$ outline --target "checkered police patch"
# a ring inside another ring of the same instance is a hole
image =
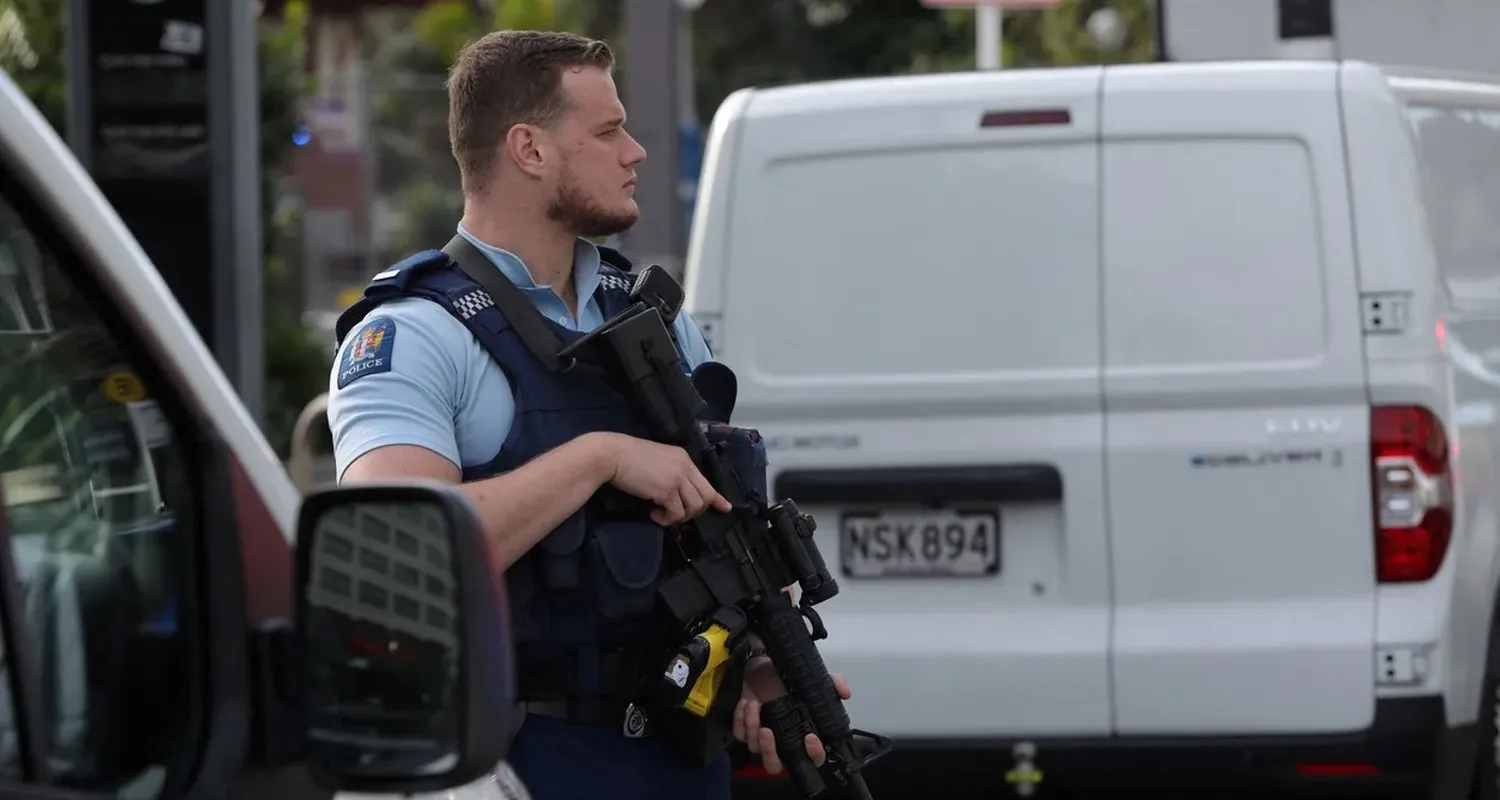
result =
[[[633,285],[631,281],[624,277],[615,274],[607,273],[600,273],[600,285],[606,289],[610,289],[628,292]]]
[[[488,308],[494,305],[493,301],[488,292],[481,288],[471,291],[454,301],[454,307],[458,312],[461,318],[466,321]]]
[[[396,328],[395,321],[387,317],[378,317],[367,321],[350,338],[340,359],[337,385],[341,390],[358,378],[390,371]]]

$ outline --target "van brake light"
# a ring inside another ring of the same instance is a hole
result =
[[[1056,125],[1067,125],[1072,122],[1069,109],[1041,109],[1037,110],[996,111],[984,113],[979,124],[981,128]]]
[[[1371,422],[1372,485],[1374,490],[1377,576],[1380,583],[1424,582],[1439,571],[1452,535],[1453,519],[1453,488],[1448,437],[1441,421],[1431,410],[1417,405],[1379,406],[1372,409]]]

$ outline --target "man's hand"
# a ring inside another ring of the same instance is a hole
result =
[[[589,435],[601,437],[612,468],[606,482],[629,494],[653,503],[658,507],[650,513],[652,520],[659,525],[668,526],[692,519],[710,507],[723,512],[730,511],[730,504],[710,484],[682,448],[615,433],[597,433]]]
[[[751,752],[760,756],[768,773],[779,774],[783,767],[778,754],[773,731],[760,725],[760,710],[763,703],[786,695],[787,691],[769,658],[755,658],[747,665],[742,696],[736,711],[733,733],[736,739],[744,743]],[[806,751],[814,764],[820,767],[826,762],[826,751],[816,734],[808,734],[804,740]],[[848,700],[852,694],[841,675],[832,674],[835,689],[841,699]]]

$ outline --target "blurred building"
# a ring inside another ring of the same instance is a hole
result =
[[[1277,58],[1325,58],[1358,59],[1380,64],[1500,75],[1500,49],[1493,44],[1500,39],[1500,4],[1490,0],[1160,0],[1163,39],[1166,58],[1176,61]]]
[[[336,313],[353,300],[349,296],[387,263],[395,219],[387,201],[375,189],[379,167],[373,140],[373,78],[368,62],[368,20],[373,16],[422,8],[427,0],[311,0],[307,69],[314,94],[304,100],[302,111],[305,127],[299,130],[282,189],[284,201],[297,205],[303,219],[298,252],[294,259],[303,277],[302,296],[309,323],[330,329]],[[278,14],[282,1],[266,2],[265,14]]]
[[[344,508],[345,514],[325,516],[311,565],[312,579],[307,598],[314,605],[329,608],[371,633],[373,639],[388,646],[408,637],[419,642],[431,642],[451,652],[456,646],[453,624],[455,618],[448,545],[439,519],[409,505]]]

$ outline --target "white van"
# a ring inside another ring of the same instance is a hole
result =
[[[1500,91],[1481,82],[1393,77],[1366,63],[1257,62],[1141,65],[891,77],[738,91],[713,120],[687,265],[688,307],[740,384],[736,422],[761,428],[771,449],[773,491],[816,515],[824,558],[841,568],[842,593],[823,607],[825,660],[850,679],[854,725],[896,738],[897,751],[870,768],[874,791],[1047,786],[1093,782],[1277,787],[1317,783],[1494,797],[1499,638],[1493,620],[1500,569],[1500,419],[1500,177],[1497,125],[1477,124],[1449,179],[1467,181],[1463,203],[1430,201],[1462,191],[1422,165],[1414,135],[1427,117],[1468,120],[1480,106],[1500,120]],[[1451,266],[1443,241],[1468,225],[1467,262]]]

